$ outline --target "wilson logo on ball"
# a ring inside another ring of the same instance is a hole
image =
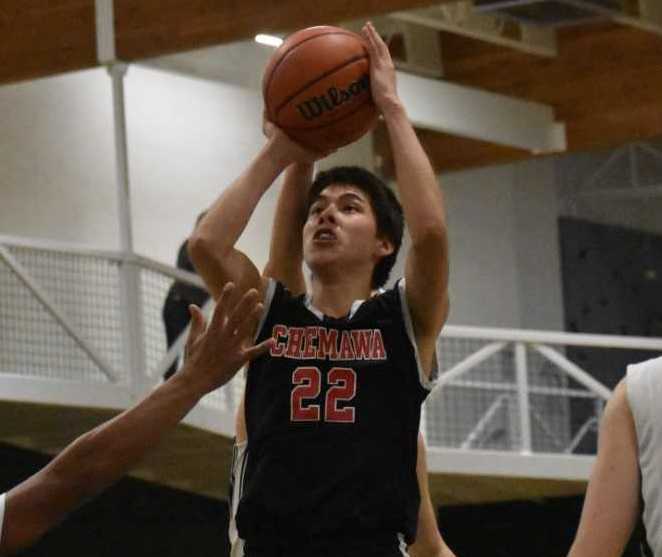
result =
[[[326,112],[331,112],[340,106],[359,96],[363,93],[370,90],[370,79],[367,74],[353,82],[346,89],[335,87],[329,88],[325,94],[308,99],[296,105],[296,107],[304,118],[309,121],[314,120],[320,117]]]

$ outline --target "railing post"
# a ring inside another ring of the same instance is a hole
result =
[[[142,300],[140,277],[140,268],[128,253],[121,263],[120,274],[120,291],[122,312],[124,359],[129,375],[131,393],[134,398],[141,398],[150,386],[146,372],[146,364],[143,329]]]
[[[531,453],[531,433],[530,410],[528,386],[527,356],[526,351],[526,344],[519,342],[515,344],[515,361],[519,417],[520,439],[520,451],[523,455]]]
[[[130,197],[130,188],[124,90],[124,77],[128,67],[121,63],[112,63],[107,67],[112,83],[115,146],[119,228],[121,247],[123,255],[120,271],[120,289],[124,337],[124,361],[130,377],[131,391],[134,397],[141,397],[148,387],[148,383],[145,368],[145,353],[142,317],[143,311],[140,277],[140,269],[134,257]]]

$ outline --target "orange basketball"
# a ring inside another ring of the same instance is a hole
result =
[[[270,59],[263,76],[263,94],[268,118],[293,139],[308,147],[321,151],[328,151],[348,144],[358,139],[374,126],[378,115],[370,93],[369,56],[363,40],[359,35],[337,27],[327,26],[317,26],[298,31],[287,38]]]

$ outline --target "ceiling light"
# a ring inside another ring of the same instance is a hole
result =
[[[261,44],[277,48],[283,43],[283,39],[279,37],[271,35],[263,34],[256,35],[254,40],[258,43]]]

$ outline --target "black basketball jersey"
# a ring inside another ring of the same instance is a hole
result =
[[[339,535],[402,534],[409,543],[415,536],[420,498],[416,474],[417,442],[421,406],[430,386],[419,365],[413,332],[406,305],[403,283],[362,303],[354,313],[343,319],[327,318],[308,306],[303,296],[294,297],[280,284],[271,282],[266,301],[267,312],[258,334],[258,342],[273,336],[277,341],[269,354],[253,362],[248,369],[245,396],[245,410],[248,435],[248,454],[237,518],[240,537],[249,540],[333,540]]]

